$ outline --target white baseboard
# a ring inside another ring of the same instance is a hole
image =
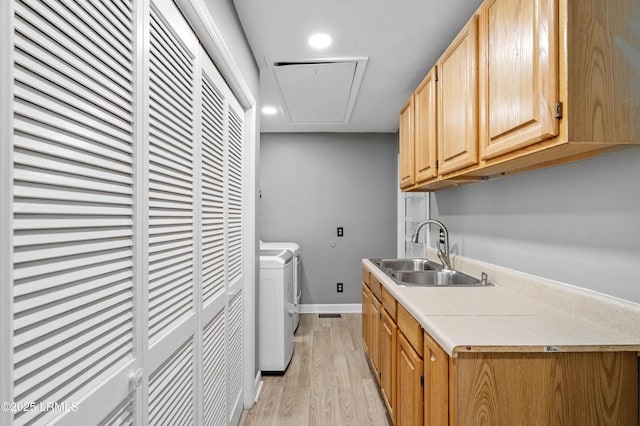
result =
[[[300,304],[300,313],[304,314],[307,313],[362,313],[362,306],[359,302],[354,304]]]

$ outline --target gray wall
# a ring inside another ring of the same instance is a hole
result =
[[[259,212],[259,233],[263,241],[293,241],[300,244],[303,262],[302,304],[315,304],[361,303],[361,259],[367,257],[395,257],[396,245],[397,149],[397,134],[274,134],[262,133],[261,138],[261,198]],[[336,282],[344,282],[344,293],[336,293]],[[344,237],[336,237],[337,226],[344,227]]]
[[[574,163],[502,178],[494,181],[480,182],[431,194],[431,216],[442,220],[449,227],[452,252],[480,260],[640,303],[640,148],[633,148]]]
[[[203,0],[206,6],[232,55],[238,67],[242,73],[254,97],[259,104],[259,70],[255,61],[253,53],[249,45],[233,4],[233,0]]]

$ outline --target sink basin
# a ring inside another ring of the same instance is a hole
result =
[[[383,272],[401,286],[421,286],[425,287],[446,286],[477,287],[486,286],[491,286],[491,284],[483,284],[481,280],[457,271],[451,270],[443,270],[441,265],[435,262],[422,258],[409,258],[405,259],[368,259],[373,263]]]
[[[424,259],[416,258],[418,259],[372,259],[372,262],[378,266],[383,270],[387,268],[396,271],[413,271],[436,270],[442,269],[442,266],[434,262]]]
[[[483,286],[480,280],[460,272],[449,270],[446,271],[442,270],[435,271],[431,269],[426,271],[391,271],[388,275],[392,278],[400,285],[407,286]]]

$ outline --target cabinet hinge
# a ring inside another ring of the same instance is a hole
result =
[[[435,163],[435,168],[438,169],[439,167],[439,160],[436,160]]]
[[[436,71],[434,78],[434,79],[437,83],[438,79],[438,74]]]
[[[424,374],[421,374],[420,377],[420,383],[421,387],[424,387]]]
[[[563,115],[563,106],[562,102],[558,102],[557,104],[556,102],[554,116],[557,119],[561,119]]]

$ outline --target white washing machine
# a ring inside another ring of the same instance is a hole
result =
[[[295,310],[291,301],[293,297],[293,253],[286,249],[276,249],[264,250],[260,249],[260,256],[259,321],[259,367],[262,372],[284,372],[287,368],[293,353],[293,314]]]
[[[290,302],[294,305],[295,311],[293,315],[293,331],[296,331],[299,324],[299,308],[301,293],[302,274],[301,273],[301,253],[299,244],[292,242],[266,242],[260,241],[260,249],[286,249],[292,252],[294,257],[293,280],[293,298]]]

